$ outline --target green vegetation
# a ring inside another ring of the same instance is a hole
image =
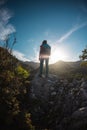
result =
[[[17,66],[15,70],[16,70],[17,75],[23,78],[28,78],[29,74],[30,73],[26,70],[20,65],[18,66]]]
[[[82,61],[81,66],[83,67],[87,67],[87,47],[82,51],[82,55],[79,56],[79,57]]]
[[[31,117],[28,109],[28,105],[27,105],[29,101],[28,96],[28,90],[30,86],[29,78],[30,72],[23,67],[22,66],[19,61],[8,52],[8,49],[0,47],[0,122],[0,130],[4,130],[2,129],[9,130],[15,130],[19,129],[24,130],[34,130],[34,128],[31,121]]]
[[[87,47],[82,51],[82,55],[81,55],[78,57],[82,60],[87,60]]]

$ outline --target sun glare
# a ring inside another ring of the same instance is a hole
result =
[[[51,51],[50,61],[50,64],[54,63],[60,60],[66,61],[67,59],[67,52],[66,54],[65,50],[57,48]]]

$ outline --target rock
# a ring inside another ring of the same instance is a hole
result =
[[[58,81],[58,76],[57,75],[49,74],[48,80],[49,79],[52,81]]]
[[[82,82],[82,83],[80,87],[85,88],[87,88],[87,82],[86,81]]]
[[[64,86],[68,85],[68,81],[69,80],[65,79],[63,81]]]
[[[49,77],[48,78],[42,77],[42,78],[38,76],[38,75],[37,73],[31,83],[31,94],[32,98],[35,97],[32,95],[36,95],[35,96],[40,98],[40,97],[46,99],[49,97],[49,92],[50,94],[52,90],[53,92],[54,88],[54,84],[56,83],[57,80],[58,82],[57,77],[58,76],[53,75],[49,75]]]
[[[81,92],[80,90],[82,98],[83,100],[87,100],[87,91],[83,88],[81,88]]]
[[[54,87],[51,86],[50,89],[51,91],[54,90]]]
[[[69,83],[68,87],[69,86],[70,87],[74,87],[74,84],[73,83]]]
[[[57,94],[56,92],[52,92],[51,95],[54,96]]]
[[[81,108],[80,108],[76,111],[73,113],[71,118],[73,119],[77,119],[75,120],[80,119],[81,119],[82,122],[82,118],[86,117],[87,119],[87,107],[83,107]]]
[[[76,86],[78,83],[79,82],[75,79],[74,78],[72,82],[73,84],[74,85]]]
[[[68,129],[69,130],[86,130],[87,128],[87,107],[82,107],[84,108],[81,108],[74,112],[71,117],[70,123]]]
[[[81,82],[85,82],[86,80],[87,79],[83,78],[82,77]]]
[[[52,101],[50,101],[49,104],[53,105],[55,103]]]

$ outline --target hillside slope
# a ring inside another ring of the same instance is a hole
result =
[[[27,105],[29,101],[28,96],[29,91],[30,87],[29,77],[30,73],[29,71],[21,66],[20,61],[11,55],[8,51],[8,50],[1,47],[0,48],[0,130],[4,130],[2,129],[9,130],[20,130],[18,129],[24,130],[22,129],[28,130],[28,129],[32,130],[33,128],[30,117],[30,114],[28,109],[28,105]]]
[[[67,76],[68,76],[72,74],[85,74],[86,76],[87,71],[87,67],[81,67],[81,61],[73,62],[69,62],[60,61],[56,62],[56,63],[49,66],[50,70],[50,73],[55,74],[59,76],[61,75],[64,76],[62,75]]]

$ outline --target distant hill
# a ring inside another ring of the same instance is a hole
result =
[[[49,67],[49,73],[54,74],[60,76],[60,75],[64,76],[64,77],[68,75],[68,76],[72,74],[77,74],[75,73],[80,74],[87,74],[87,68],[81,67],[80,63],[81,65],[81,61],[71,62],[59,61],[53,64],[50,64]],[[29,62],[25,61],[27,62],[23,62],[21,63],[25,65],[23,66],[26,66],[30,68],[32,69],[30,70],[37,70],[38,72],[39,64],[40,63],[34,62]]]
[[[74,62],[69,62],[59,61],[54,64],[50,65],[50,70],[53,71],[57,71],[57,70],[62,72],[66,72],[70,70],[71,70],[71,71],[75,69],[80,68],[80,64],[81,62],[80,61]]]
[[[32,69],[37,69],[39,67],[39,63],[37,62],[29,61],[31,62],[25,61],[27,62],[23,62],[26,66],[30,66],[28,67]]]
[[[62,75],[60,74],[64,75],[77,74],[75,73],[84,74],[86,75],[87,73],[87,68],[85,67],[81,67],[81,61],[71,62],[57,61],[59,62],[57,62],[54,64],[50,65],[49,69],[50,67],[50,73],[58,75]]]
[[[59,61],[53,64],[51,64],[49,65],[50,69],[54,69],[52,70],[59,69],[63,69],[65,71],[67,69],[72,69],[80,67],[80,65],[81,61],[73,62],[69,62]],[[25,65],[30,66],[30,68],[35,69],[37,69],[39,67],[39,63],[38,62],[34,62],[30,61],[31,62],[25,61],[27,62],[21,62]]]

